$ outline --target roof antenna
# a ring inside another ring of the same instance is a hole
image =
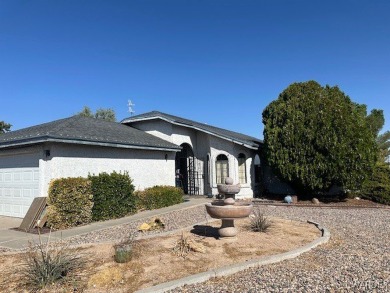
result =
[[[131,100],[128,100],[128,110],[131,116],[133,116],[135,112],[133,109],[133,106],[135,106],[135,104],[133,104]]]

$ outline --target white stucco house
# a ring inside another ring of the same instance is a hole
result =
[[[228,176],[232,177],[236,183],[240,183],[242,187],[239,197],[253,197],[259,184],[260,169],[259,148],[262,143],[259,139],[175,116],[155,111],[124,119],[121,123],[109,122],[97,119],[75,116],[7,133],[0,135],[0,215],[19,217],[24,217],[35,196],[47,196],[50,180],[58,178],[86,176],[103,172],[128,172],[136,188],[141,190],[155,185],[180,185],[187,194],[213,195],[217,194],[216,186]]]

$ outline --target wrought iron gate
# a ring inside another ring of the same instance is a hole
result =
[[[182,150],[176,154],[176,170],[180,170],[179,171],[181,178],[181,186],[185,194],[194,195],[199,195],[203,188],[202,186],[203,182],[203,173],[199,173],[197,170],[196,161],[197,161],[193,153],[191,146],[187,144],[182,144]]]

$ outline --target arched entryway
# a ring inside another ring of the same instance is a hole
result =
[[[186,143],[181,144],[182,150],[176,153],[175,163],[176,177],[176,185],[182,188],[185,194],[196,194],[195,168],[195,160],[193,151],[191,146]]]

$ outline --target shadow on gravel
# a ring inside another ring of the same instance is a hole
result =
[[[212,237],[216,239],[220,239],[219,238],[218,228],[206,225],[195,225],[191,231],[190,232],[199,236],[208,237]]]

